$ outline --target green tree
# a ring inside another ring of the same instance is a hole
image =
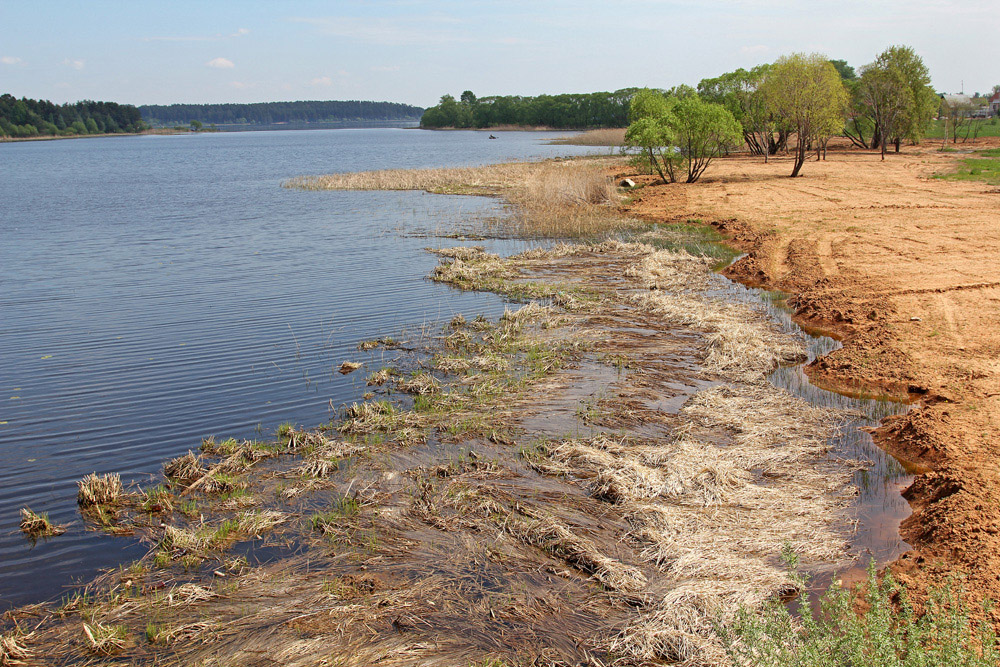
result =
[[[713,159],[732,146],[742,142],[742,128],[730,112],[721,105],[709,102],[687,89],[681,97],[667,97],[658,91],[645,89],[636,92],[631,104],[630,115],[633,119],[626,133],[626,145],[640,149],[664,182],[676,182],[682,169],[686,174],[686,182],[693,183],[699,179]]]
[[[673,103],[664,96],[662,92],[650,89],[640,89],[632,98],[629,110],[630,123],[625,136],[626,145],[640,150],[651,166],[665,183],[675,182],[676,178],[676,167],[679,161],[675,145],[673,130],[674,120],[672,116]]]
[[[830,64],[834,66],[838,73],[844,81],[853,81],[857,79],[857,73],[855,72],[855,68],[849,65],[846,60],[829,60]]]
[[[721,105],[704,101],[697,94],[677,99],[672,113],[674,136],[687,167],[687,183],[693,183],[699,179],[712,160],[730,147],[740,144],[743,138],[742,128],[730,112]]]
[[[929,71],[920,58],[909,46],[892,46],[879,55],[874,62],[863,69],[859,89],[861,97],[868,108],[881,140],[880,144],[883,161],[887,143],[892,141],[898,154],[903,138],[917,144],[922,138],[933,115],[937,100],[930,83]]]
[[[203,126],[202,122],[198,120],[190,120],[190,127],[191,131],[196,132],[200,131]]]
[[[775,139],[776,128],[773,116],[767,106],[762,90],[763,82],[770,69],[770,65],[764,64],[750,70],[738,69],[715,78],[703,79],[698,86],[698,92],[705,100],[723,105],[741,125],[745,141],[752,155],[764,155],[766,162],[768,156],[776,153],[784,142],[784,136],[780,135]]]
[[[763,85],[763,90],[767,105],[780,125],[797,135],[797,144],[791,177],[798,176],[810,145],[834,133],[833,127],[842,127],[847,95],[839,73],[826,58],[818,54],[794,54],[777,59]]]

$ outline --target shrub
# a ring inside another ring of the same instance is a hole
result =
[[[811,604],[805,591],[798,599],[798,618],[777,600],[760,612],[741,610],[729,627],[720,630],[727,653],[736,667],[842,667],[921,667],[940,666],[969,667],[995,667],[1000,659],[996,634],[988,622],[973,628],[968,608],[951,581],[931,590],[922,616],[917,615],[904,590],[888,575],[880,581],[871,563],[863,597],[866,612],[856,610],[854,593],[835,584],[822,596],[818,609]]]

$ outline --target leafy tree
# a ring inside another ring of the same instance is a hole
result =
[[[818,54],[795,54],[777,59],[763,84],[763,91],[768,107],[780,125],[797,135],[797,144],[791,177],[798,176],[805,159],[808,148],[814,142],[825,139],[842,127],[847,95],[839,73],[824,57]]]
[[[633,120],[626,133],[626,144],[640,149],[664,182],[676,182],[682,169],[686,172],[686,182],[693,183],[699,179],[712,160],[728,148],[742,142],[742,129],[731,113],[721,105],[705,101],[689,89],[682,91],[682,97],[667,97],[658,91],[645,89],[637,92],[633,98],[630,113]]]
[[[676,169],[679,159],[675,146],[675,139],[673,131],[674,121],[672,114],[673,103],[660,91],[648,89],[640,89],[633,97],[630,104],[629,116],[632,121],[626,132],[625,145],[640,149],[652,168],[657,172],[664,183],[676,182]]]
[[[776,153],[784,144],[786,138],[784,132],[775,137],[776,125],[773,115],[767,106],[762,90],[762,84],[770,69],[770,65],[764,64],[750,70],[738,69],[715,78],[703,79],[698,85],[698,92],[705,100],[720,104],[726,108],[741,125],[745,141],[752,155],[764,155],[766,161],[768,156]]]
[[[200,131],[203,127],[203,123],[198,120],[190,120],[190,127],[191,131],[196,132]]]
[[[42,135],[68,135],[101,132],[134,132],[146,128],[137,107],[105,102],[83,101],[72,104],[57,105],[45,100],[18,99],[8,94],[0,95],[0,131],[3,135],[15,137]]]
[[[905,79],[902,73],[895,67],[874,64],[865,68],[862,73],[860,91],[865,104],[871,111],[875,127],[880,138],[881,158],[884,161],[888,138],[899,134],[904,123],[908,93]]]
[[[423,113],[423,108],[397,103],[350,100],[346,101],[309,101],[232,104],[194,104],[146,105],[139,107],[143,117],[152,125],[167,127],[187,125],[191,119],[197,119],[204,124],[264,124],[297,122],[378,121],[415,120]]]
[[[916,144],[922,139],[937,106],[936,96],[930,85],[929,71],[921,59],[909,46],[892,46],[879,55],[874,62],[862,68],[861,77],[856,81],[848,82],[851,98],[845,134],[856,146],[873,149],[880,148],[884,159],[886,144],[893,143],[897,153],[904,138]]]
[[[486,128],[499,125],[546,126],[557,128],[622,127],[628,125],[628,112],[630,100],[637,89],[628,88],[617,91],[582,94],[543,95],[535,97],[509,96],[497,96],[477,97],[469,91],[465,91],[457,102],[455,118],[450,117],[451,102],[446,97],[437,105],[426,110],[421,119],[421,126],[429,128],[449,126]]]
[[[932,87],[928,68],[912,48],[905,46],[891,46],[877,58],[873,66],[887,72],[893,72],[892,76],[901,78],[904,88],[900,97],[896,102],[900,109],[899,121],[893,131],[883,134],[887,140],[895,144],[895,152],[899,152],[901,140],[905,139],[917,144],[922,139],[933,116],[937,102],[937,97]]]
[[[830,64],[834,66],[838,73],[844,81],[853,81],[857,79],[857,75],[854,68],[848,64],[846,60],[829,60]]]
[[[673,119],[675,138],[687,165],[687,183],[697,182],[712,160],[730,147],[741,143],[743,137],[742,128],[730,112],[722,106],[704,101],[697,94],[677,99],[673,112]]]

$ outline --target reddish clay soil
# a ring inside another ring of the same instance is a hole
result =
[[[915,511],[900,530],[913,549],[891,566],[898,577],[917,592],[953,573],[962,575],[971,597],[1000,600],[1000,188],[985,183],[934,179],[933,174],[951,172],[964,153],[941,153],[937,145],[905,148],[881,161],[877,153],[833,149],[825,162],[806,162],[800,178],[790,179],[791,160],[732,157],[715,161],[699,184],[654,185],[651,177],[632,177],[645,184],[626,208],[632,215],[660,221],[705,220],[724,233],[748,255],[728,270],[732,278],[793,293],[799,321],[842,338],[844,348],[816,362],[808,371],[816,383],[841,390],[879,391],[916,400],[911,413],[887,420],[876,436],[882,446],[921,471],[905,494]],[[959,152],[988,147],[981,141],[976,147],[958,144]]]

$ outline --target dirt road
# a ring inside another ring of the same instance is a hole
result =
[[[737,157],[715,161],[700,184],[648,185],[637,191],[628,209],[633,215],[658,220],[704,219],[720,229],[749,254],[728,271],[733,278],[794,293],[799,321],[838,334],[845,348],[815,363],[809,370],[814,380],[829,387],[905,395],[918,401],[910,414],[889,420],[877,435],[882,445],[923,472],[905,493],[915,512],[902,526],[903,537],[915,548],[892,567],[904,582],[919,590],[953,572],[964,573],[971,596],[1000,599],[1000,326],[1000,188],[981,182],[941,180],[932,175],[952,171],[963,153],[940,153],[938,145],[905,149],[881,162],[877,154],[850,150],[832,151],[826,162],[806,162],[801,178],[789,179],[790,161]]]

